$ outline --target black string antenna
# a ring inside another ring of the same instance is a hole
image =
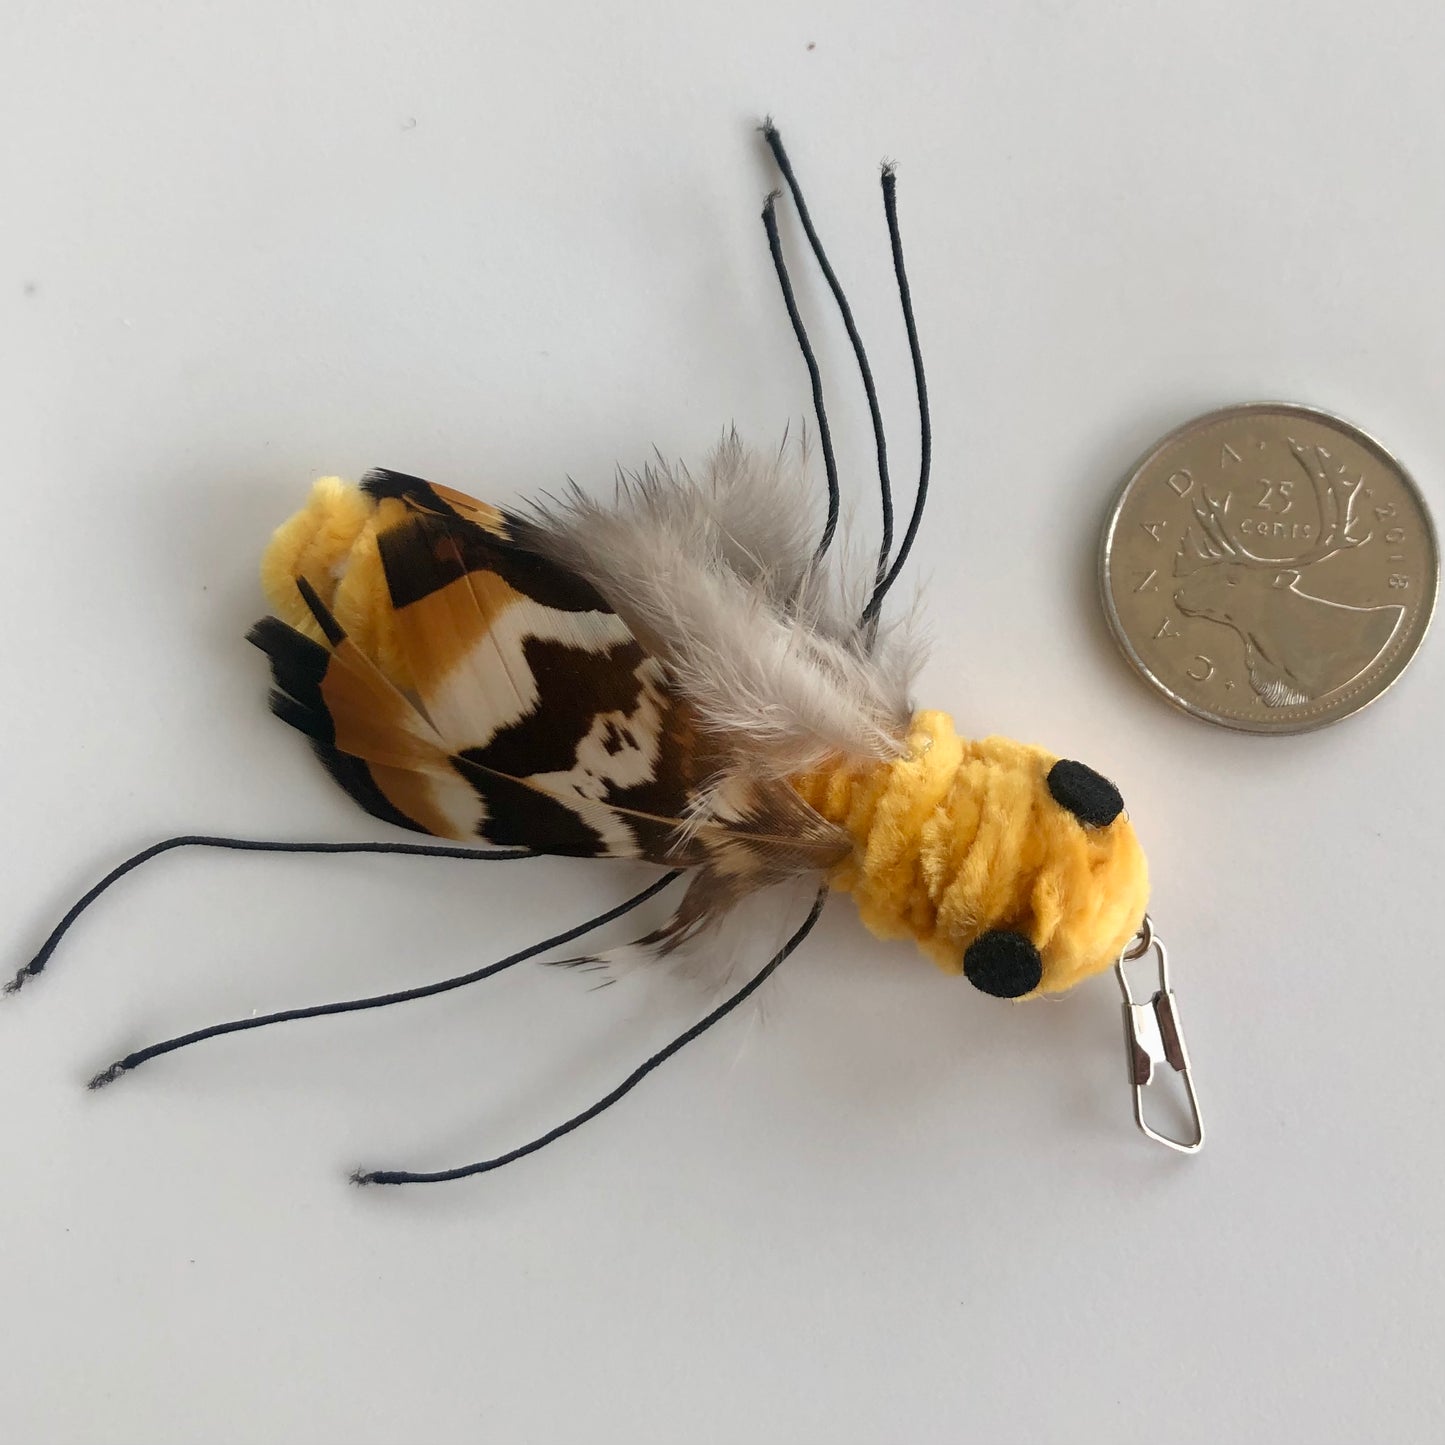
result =
[[[382,995],[293,1009],[217,1024],[154,1044],[126,1056],[97,1073],[87,1085],[92,1090],[104,1087],[149,1060],[212,1038],[278,1023],[385,1007],[447,992],[480,981],[573,940],[633,911],[663,890],[680,875],[675,869],[618,905],[564,931],[488,965],[451,978]]]
[[[495,1170],[537,1151],[578,1128],[616,1104],[653,1071],[749,998],[804,941],[817,922],[828,892],[824,886],[818,892],[808,916],[777,953],[754,976],[698,1022],[648,1058],[609,1093],[589,1107],[536,1139],[493,1158],[446,1170],[431,1172],[384,1170],[354,1172],[350,1181],[359,1185],[445,1182]]]
[[[392,854],[486,861],[507,861],[537,856],[528,849],[504,849],[482,850],[442,845],[395,842],[293,842],[277,840],[258,840],[202,835],[179,835],[149,846],[118,865],[76,901],[58,923],[32,959],[4,986],[5,993],[15,993],[31,978],[42,972],[66,933],[86,909],[117,881],[152,858],[181,847],[205,847],[239,851],[311,854]]]
[[[790,192],[815,259],[833,296],[853,349],[868,404],[875,443],[880,487],[881,537],[875,582],[881,585],[886,571],[893,538],[894,522],[892,493],[883,420],[871,367],[847,297],[822,245],[779,132],[769,116],[761,129]]]
[[[925,373],[904,259],[897,214],[896,177],[893,164],[883,167],[881,184],[898,291],[907,333],[915,382],[920,422],[920,470],[914,504],[898,553],[886,575],[877,585],[864,613],[865,623],[875,619],[887,594],[893,586],[914,545],[926,506],[931,468],[932,431]]]
[[[820,369],[798,307],[781,248],[775,208],[779,192],[773,191],[766,199],[762,214],[771,255],[789,317],[810,378],[815,416],[818,424],[820,445],[823,455],[828,495],[826,520],[822,536],[814,554],[815,564],[825,556],[833,540],[839,516],[840,494],[836,460],[825,406]]]

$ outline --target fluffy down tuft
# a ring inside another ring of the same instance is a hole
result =
[[[662,660],[704,726],[724,741],[740,772],[780,779],[815,767],[830,757],[885,759],[901,756],[912,711],[908,690],[917,664],[916,650],[894,635],[873,635],[858,625],[867,589],[851,588],[813,558],[817,532],[802,450],[783,448],[772,459],[750,451],[732,431],[709,457],[699,477],[660,461],[637,474],[620,475],[610,506],[577,491],[535,509],[523,524],[526,544],[592,583],[650,653]]]

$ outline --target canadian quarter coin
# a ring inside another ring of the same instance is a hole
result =
[[[1327,725],[1357,712],[1385,691],[1401,674],[1422,643],[1434,608],[1440,571],[1436,536],[1424,499],[1405,468],[1373,438],[1341,419],[1304,405],[1252,402],[1203,415],[1163,438],[1133,470],[1112,509],[1103,536],[1100,565],[1105,614],[1124,653],[1141,675],[1170,702],[1197,717],[1235,730],[1294,734]]]

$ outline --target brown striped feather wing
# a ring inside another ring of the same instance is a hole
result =
[[[363,483],[378,508],[377,540],[399,645],[415,687],[415,699],[398,690],[341,630],[311,589],[300,583],[329,643],[323,648],[271,617],[251,634],[273,659],[276,713],[304,731],[336,780],[373,815],[422,832],[571,855],[633,857],[700,870],[669,939],[682,936],[716,905],[760,885],[837,862],[847,842],[782,783],[735,780],[709,788],[727,764],[725,741],[702,736],[684,699],[591,584],[513,542],[505,512],[397,472],[378,472]]]

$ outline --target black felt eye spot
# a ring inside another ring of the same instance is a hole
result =
[[[1002,998],[1017,998],[1038,987],[1042,973],[1042,959],[1037,949],[1027,937],[1014,931],[991,930],[974,941],[965,952],[963,962],[964,974],[972,984],[987,994]]]
[[[1103,827],[1113,822],[1123,810],[1123,798],[1115,785],[1086,765],[1073,760],[1060,760],[1051,769],[1047,777],[1047,784],[1053,798],[1086,826]]]

